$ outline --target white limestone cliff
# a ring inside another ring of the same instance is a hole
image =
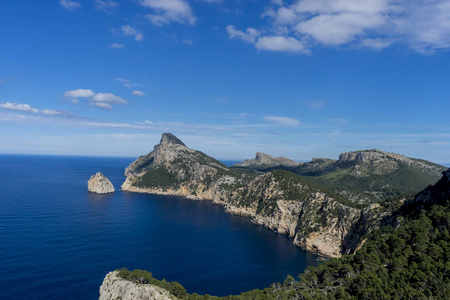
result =
[[[173,300],[178,299],[166,290],[157,286],[149,284],[137,284],[121,278],[118,275],[118,271],[114,271],[108,273],[104,279],[99,291],[100,295],[99,300],[169,300]]]

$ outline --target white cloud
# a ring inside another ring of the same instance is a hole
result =
[[[143,33],[140,32],[134,28],[129,25],[125,25],[121,27],[122,32],[127,36],[133,36],[136,41],[142,41],[144,36],[143,37]]]
[[[314,17],[306,21],[300,22],[295,28],[295,30],[302,34],[310,36],[320,43],[327,45],[341,45],[352,41],[367,30],[373,30],[383,25],[385,21],[383,16],[378,14],[367,14],[348,12],[329,15],[327,14]]]
[[[277,51],[292,52],[309,53],[309,50],[304,46],[302,42],[301,42],[295,38],[291,37],[279,36],[264,36],[259,38],[255,44],[255,47],[260,50]]]
[[[39,110],[35,108],[34,108],[27,104],[23,104],[6,102],[7,103],[0,103],[0,108],[8,109],[9,110],[26,112],[39,113]]]
[[[182,42],[183,44],[191,46],[193,43],[193,41],[188,39],[184,39]]]
[[[289,4],[284,1],[274,0],[261,16],[271,19],[271,26],[265,35],[253,42],[254,37],[242,31],[237,31],[232,27],[228,30],[230,38],[235,37],[260,47],[258,48],[274,51],[293,51],[307,53],[310,48],[318,44],[336,47],[347,46],[362,49],[382,50],[394,44],[404,44],[419,52],[430,52],[438,50],[450,50],[450,0],[444,0],[346,0],[295,0]],[[265,39],[266,35],[271,39]]]
[[[64,93],[64,97],[70,98],[71,102],[77,105],[78,101],[76,98],[87,98],[91,105],[97,107],[104,109],[108,109],[108,110],[112,109],[112,104],[126,104],[129,102],[118,96],[111,93],[96,93],[89,89],[77,89],[75,90],[68,91]]]
[[[63,110],[59,110],[45,109],[41,110],[34,108],[27,104],[23,104],[6,102],[7,103],[0,103],[0,108],[6,109],[8,110],[24,112],[28,112],[36,114],[49,115],[55,116],[74,117],[75,115],[68,111]]]
[[[92,102],[97,103],[101,103],[120,104],[124,104],[128,103],[128,102],[120,97],[110,93],[99,93],[92,97]]]
[[[285,117],[273,116],[267,116],[263,118],[273,123],[280,125],[292,127],[297,127],[301,125],[301,122],[298,120],[294,118]]]
[[[155,24],[155,25],[160,26],[173,22],[177,22],[183,24],[188,23],[186,24],[195,25],[196,19],[188,2],[183,0],[140,0],[140,4],[145,7],[151,8],[155,13],[147,15],[148,20]]]
[[[110,12],[110,11],[118,6],[118,3],[115,2],[111,0],[96,0],[95,3],[96,8],[100,10],[102,10],[106,12]]]
[[[232,25],[228,25],[225,30],[227,30],[229,39],[234,39],[234,38],[242,40],[248,43],[255,43],[256,38],[260,36],[260,32],[252,28],[249,28],[244,32],[240,30],[234,29],[236,28]]]
[[[145,93],[141,91],[137,90],[134,90],[132,93],[132,95],[141,96],[145,96]]]
[[[68,0],[60,0],[59,3],[61,6],[68,10],[73,10],[82,6],[81,5],[79,2],[76,2]]]
[[[93,97],[95,94],[92,90],[88,89],[75,89],[77,90],[73,90],[65,92],[63,96],[65,97],[76,98],[84,98]]]
[[[98,107],[103,109],[110,110],[112,109],[112,105],[107,103],[95,102],[91,102],[91,106]]]
[[[110,48],[119,49],[124,48],[125,46],[124,44],[114,43],[110,44],[109,45]]]

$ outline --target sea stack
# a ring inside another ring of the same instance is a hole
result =
[[[89,192],[97,193],[101,194],[112,193],[115,191],[113,185],[109,179],[102,174],[102,173],[99,172],[93,175],[92,175],[88,181],[88,188]]]

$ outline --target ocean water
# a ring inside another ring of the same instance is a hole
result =
[[[110,158],[0,155],[0,264],[2,271],[0,278],[0,299],[97,299],[99,288],[106,273],[119,268],[142,269],[152,272],[155,278],[179,282],[191,293],[222,295],[236,294],[256,288],[264,288],[275,282],[283,281],[288,273],[295,277],[308,266],[318,264],[317,257],[292,245],[292,240],[253,223],[247,218],[226,214],[222,208],[207,201],[195,201],[177,197],[120,192],[103,196],[87,192],[87,181],[91,175],[99,171],[106,175],[118,190],[124,179],[123,171],[133,158]]]

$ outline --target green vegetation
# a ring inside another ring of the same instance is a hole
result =
[[[162,288],[168,291],[173,295],[178,298],[182,298],[186,295],[186,291],[183,286],[182,286],[177,282],[168,282],[164,279],[160,281],[152,277],[152,273],[145,271],[137,269],[137,270],[130,271],[126,268],[122,268],[121,270],[116,270],[120,272],[118,272],[118,276],[124,279],[128,280],[137,284],[151,284]]]
[[[342,204],[346,206],[352,207],[357,209],[361,209],[365,207],[365,205],[359,204],[351,201],[340,195],[339,195],[332,191],[319,185],[312,181],[308,178],[302,177],[291,172],[284,170],[275,170],[271,171],[275,178],[280,184],[282,188],[287,199],[297,199],[303,202],[311,193],[320,192],[324,193],[336,200],[337,202]],[[301,188],[297,187],[301,186]]]
[[[160,187],[166,189],[172,188],[180,183],[180,180],[177,179],[176,176],[163,167],[157,167],[149,169],[144,175],[137,178],[134,186],[146,188],[144,187]]]

